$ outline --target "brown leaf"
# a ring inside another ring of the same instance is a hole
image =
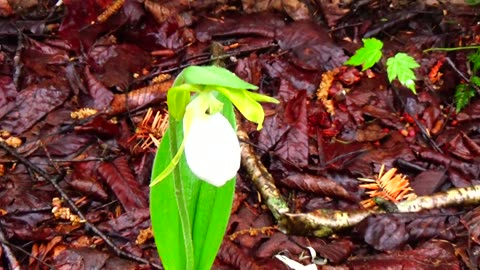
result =
[[[444,241],[437,241],[433,240],[420,246],[413,250],[401,251],[396,251],[385,254],[380,254],[369,256],[354,257],[347,262],[350,269],[365,269],[376,270],[391,269],[414,270],[461,270],[458,258],[456,256],[454,247],[451,243]]]
[[[136,73],[140,74],[141,70],[149,64],[150,64],[151,59],[149,54],[138,46],[131,44],[121,44],[117,45],[99,45],[92,48],[89,53],[89,59],[93,62],[90,66],[90,70],[99,81],[106,87],[114,87],[125,91],[130,85],[134,78],[133,74]]]
[[[480,244],[480,207],[476,207],[476,208],[470,211],[465,215],[462,217],[461,222],[466,228],[467,229],[471,239],[478,244]]]
[[[104,162],[98,167],[98,172],[110,187],[115,194],[122,205],[127,212],[132,211],[136,211],[139,209],[147,208],[148,206],[147,193],[143,192],[140,186],[136,180],[128,164],[126,157],[122,156],[111,162]]]
[[[264,127],[260,132],[259,144],[266,149],[268,149],[273,146],[279,146],[275,149],[275,153],[280,157],[298,166],[304,166],[308,164],[308,133],[306,107],[307,99],[306,91],[292,92],[292,98],[287,101],[284,106],[279,106],[277,114],[275,116],[265,118]]]
[[[410,182],[410,185],[413,189],[415,194],[421,196],[426,195],[430,195],[436,192],[440,186],[444,183],[447,178],[444,171],[426,170],[416,176],[414,180]]]
[[[93,161],[87,161],[85,162],[76,162],[72,164],[72,169],[73,171],[70,177],[67,178],[67,182],[73,187],[79,191],[83,192],[85,194],[101,200],[107,200],[108,195],[104,189],[99,181],[97,173],[97,169],[99,162]]]
[[[246,255],[240,248],[227,238],[225,238],[216,257],[223,262],[238,269],[246,269],[259,270],[261,269],[257,264],[255,260],[251,257]]]
[[[106,113],[110,115],[116,115],[128,111],[133,111],[149,105],[157,103],[165,99],[166,93],[173,83],[173,80],[168,80],[168,81],[160,83],[137,89],[124,94],[115,95],[110,107]]]
[[[409,236],[409,241],[415,241],[437,238],[437,239],[454,240],[456,236],[452,228],[456,227],[458,220],[454,223],[450,220],[456,220],[453,219],[445,213],[438,211],[430,211],[429,214],[433,216],[418,217],[408,224],[406,228]],[[437,214],[438,216],[434,215]]]
[[[281,180],[281,183],[286,186],[304,191],[331,197],[336,198],[344,199],[350,201],[358,201],[358,198],[354,197],[352,193],[348,192],[343,186],[328,178],[320,176],[316,176],[309,174],[293,174]]]
[[[317,247],[315,249],[319,255],[327,259],[331,262],[335,264],[340,263],[344,261],[352,254],[354,246],[353,242],[347,239],[342,239],[340,240],[336,240],[331,243]]]
[[[320,70],[324,71],[333,69],[340,66],[348,59],[344,54],[343,50],[334,43],[330,38],[326,29],[322,26],[309,21],[297,21],[285,27],[277,28],[276,34],[275,36],[282,50],[289,50],[292,57],[292,61],[299,67],[309,70]]]
[[[275,29],[284,27],[284,22],[283,17],[269,12],[265,13],[259,13],[248,15],[241,15],[235,14],[222,18],[222,20],[201,20],[195,30],[197,39],[201,42],[206,42],[212,39],[213,36],[226,36],[253,35],[265,37],[275,37]]]
[[[365,242],[369,244],[378,250],[385,251],[399,249],[405,245],[408,239],[408,234],[406,230],[405,222],[392,215],[372,216],[374,215],[368,217],[359,224],[358,228],[364,238]]]
[[[92,107],[93,108],[101,111],[107,108],[110,104],[113,99],[114,94],[109,90],[99,81],[93,76],[88,67],[85,67],[84,72],[88,87],[90,95],[93,99],[94,103]]]
[[[0,129],[7,130],[15,134],[20,134],[27,130],[47,114],[59,106],[63,104],[70,94],[70,90],[62,83],[57,80],[47,80],[36,85],[32,85],[22,90],[15,100],[15,110],[11,111],[0,120]]]

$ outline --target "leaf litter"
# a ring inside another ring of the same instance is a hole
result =
[[[477,7],[449,2],[444,7],[433,1],[418,3],[363,1],[356,3],[287,0],[279,1],[173,1],[166,4],[153,1],[30,1],[29,5],[18,5],[21,1],[8,1],[0,5],[0,14],[4,19],[0,56],[2,73],[0,77],[0,128],[20,140],[16,149],[0,148],[0,205],[3,267],[16,262],[29,269],[88,269],[92,267],[120,269],[160,269],[160,263],[152,239],[148,239],[148,184],[156,141],[161,139],[161,122],[167,118],[165,95],[173,79],[158,79],[160,75],[173,77],[187,65],[210,64],[212,43],[221,44],[220,61],[242,78],[258,86],[261,93],[272,95],[282,101],[278,106],[266,105],[267,115],[263,130],[241,123],[240,137],[244,154],[237,184],[236,201],[226,236],[219,252],[213,269],[289,269],[274,255],[283,255],[306,266],[317,263],[316,269],[477,269],[479,244],[478,191],[480,172],[480,102],[477,94],[460,112],[455,109],[455,89],[472,70],[468,63],[471,51],[421,53],[431,47],[455,47],[463,44],[474,45],[478,37],[475,19]],[[366,38],[374,36],[384,42],[385,55],[392,56],[399,52],[411,54],[421,65],[416,72],[416,96],[395,82],[389,85],[386,73],[388,63],[380,63],[366,70],[342,66]],[[372,179],[393,172],[380,182],[372,195],[379,210],[368,212],[360,202],[369,198],[368,190],[357,178]],[[381,201],[377,195],[387,178],[392,179],[393,201]],[[69,114],[95,108],[94,113],[73,119]],[[68,217],[77,217],[79,209],[88,222],[84,224]],[[331,225],[318,232],[318,219]],[[402,198],[414,191],[419,197],[410,201]],[[53,207],[52,198],[69,198]],[[315,249],[317,260],[312,260],[308,247]],[[421,200],[429,202],[428,207],[416,208]],[[460,206],[443,201],[446,197],[459,202]]]

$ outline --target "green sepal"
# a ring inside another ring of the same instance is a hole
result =
[[[262,106],[255,100],[249,95],[247,90],[235,90],[219,87],[217,87],[216,90],[221,93],[229,99],[246,119],[257,124],[257,130],[260,130],[262,128],[264,119],[264,111]]]
[[[218,86],[231,88],[236,89],[250,89],[254,90],[258,89],[258,87],[242,80],[233,73],[226,69],[221,67],[215,66],[189,66],[182,71],[178,76],[175,83],[181,84],[183,83],[199,85],[208,85],[213,87]]]
[[[185,112],[185,109],[190,100],[190,95],[192,91],[199,91],[194,85],[186,84],[182,85],[174,86],[168,90],[167,95],[167,101],[169,116],[178,121],[182,119]]]

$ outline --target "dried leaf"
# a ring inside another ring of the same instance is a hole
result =
[[[298,21],[300,22],[295,22],[285,27],[278,28],[275,36],[279,45],[282,50],[290,51],[291,59],[297,66],[307,70],[331,70],[342,65],[347,59],[342,49],[337,46],[330,38],[325,28],[319,25],[309,21]]]
[[[59,106],[63,104],[70,94],[70,90],[63,83],[56,80],[49,80],[40,83],[37,85],[32,85],[27,88],[22,90],[15,100],[15,109],[6,114],[0,121],[0,129],[4,129],[16,134],[21,134],[32,126],[47,114]]]
[[[281,180],[282,184],[292,188],[299,189],[304,191],[322,195],[330,197],[342,199],[355,202],[359,200],[354,195],[354,194],[346,190],[343,186],[332,180],[325,177],[320,176],[316,176],[308,174],[293,174]]]
[[[88,67],[85,67],[84,72],[86,79],[88,87],[89,92],[94,101],[93,108],[101,111],[107,108],[110,104],[113,99],[114,94],[104,86],[103,86],[101,82],[97,80],[93,74],[90,71]]]
[[[143,192],[139,184],[136,180],[128,164],[127,158],[122,156],[116,159],[112,162],[104,162],[98,167],[98,172],[106,182],[115,194],[122,205],[127,212],[133,211],[137,211],[140,209],[148,208],[147,193]]]

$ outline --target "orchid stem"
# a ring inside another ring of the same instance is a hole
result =
[[[186,260],[185,262],[186,270],[194,270],[194,262],[193,241],[191,235],[191,226],[189,218],[187,203],[186,203],[182,180],[180,176],[180,171],[179,166],[175,166],[173,172],[175,191],[175,196],[178,208],[181,225],[182,234],[184,239],[185,252],[185,256]],[[178,149],[177,138],[177,120],[171,119],[169,123],[170,133],[170,147],[172,153],[176,153],[181,150],[182,151],[184,149]]]

